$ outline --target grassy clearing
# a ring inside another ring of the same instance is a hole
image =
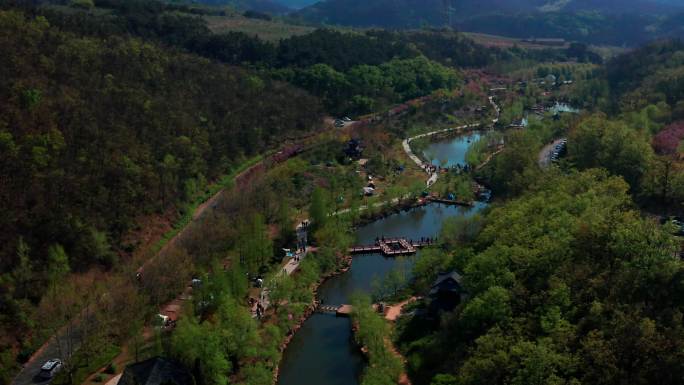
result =
[[[527,49],[537,49],[560,48],[567,48],[568,44],[567,43],[562,46],[552,46],[523,41],[522,39],[508,37],[481,33],[467,32],[462,33],[476,42],[477,43],[489,47],[509,48],[516,46]]]
[[[232,15],[228,16],[206,16],[205,19],[213,33],[242,32],[251,35],[255,35],[264,40],[274,42],[293,36],[303,35],[311,32],[316,28],[291,24],[276,20],[270,21],[247,18],[240,15]]]

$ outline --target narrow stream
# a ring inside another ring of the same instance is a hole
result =
[[[357,384],[364,367],[363,358],[352,340],[352,333],[349,319],[326,314],[314,314],[302,326],[286,349],[280,368],[279,385],[350,385]],[[361,227],[356,232],[356,243],[361,244],[373,243],[377,237],[401,237],[412,239],[437,236],[445,219],[456,216],[469,216],[481,210],[486,204],[477,202],[474,207],[447,206],[437,204],[432,204],[396,214]],[[400,263],[405,263],[410,270],[413,258],[386,258],[379,254],[355,255],[351,270],[346,273],[328,280],[319,288],[319,298],[323,303],[333,305],[348,304],[353,293],[358,292],[372,293],[373,277],[381,278]],[[448,157],[449,165],[462,164],[469,144],[475,141],[479,134],[473,133],[445,141],[431,144],[426,151],[438,151],[443,155]],[[421,257],[419,252],[413,259]]]

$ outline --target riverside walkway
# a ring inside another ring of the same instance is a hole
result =
[[[406,139],[402,142],[402,146],[405,152],[410,159],[428,174],[428,178],[426,182],[426,187],[429,188],[436,183],[439,174],[433,168],[429,162],[425,162],[416,155],[411,149],[410,144],[413,140],[454,131],[461,131],[483,127],[483,123],[475,123],[439,130],[437,130],[412,137]],[[501,110],[494,100],[494,96],[489,96],[488,100],[495,112],[496,116],[492,121],[492,126],[499,122]]]
[[[482,126],[482,124],[478,123],[476,124],[471,124],[438,130],[422,134],[406,139],[402,142],[402,147],[409,158],[423,170],[428,174],[428,178],[426,182],[426,187],[430,187],[436,183],[439,174],[434,169],[433,165],[420,159],[412,150],[409,144],[414,140],[454,131],[461,131],[478,128]]]

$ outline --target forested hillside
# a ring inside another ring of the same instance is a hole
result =
[[[238,69],[129,38],[113,37],[107,39],[80,37],[52,28],[44,18],[27,18],[23,13],[2,11],[0,15],[0,167],[0,199],[4,212],[0,220],[1,324],[3,336],[21,338],[24,330],[30,327],[31,304],[39,301],[46,287],[57,282],[67,271],[82,271],[94,265],[112,267],[122,249],[136,246],[121,244],[122,235],[136,226],[136,218],[177,209],[203,191],[208,183],[248,158],[277,146],[287,137],[303,135],[320,126],[321,108],[317,100],[287,85]]]
[[[637,108],[642,108],[649,104],[666,103],[673,109],[673,113],[680,119],[684,118],[684,43],[679,40],[669,40],[648,45],[616,58],[607,65],[605,77],[614,96],[613,101],[618,102],[622,110],[629,110]]]
[[[0,0],[0,203],[4,210],[0,223],[0,385],[8,382],[38,347],[66,325],[89,331],[65,358],[65,370],[55,384],[80,383],[106,363],[138,361],[138,347],[179,360],[192,371],[198,385],[234,383],[271,385],[286,342],[308,315],[323,277],[346,271],[352,227],[393,211],[394,202],[411,207],[456,191],[461,204],[485,208],[471,219],[447,220],[437,245],[416,257],[412,280],[404,270],[394,295],[421,295],[440,269],[461,271],[467,295],[454,311],[426,323],[419,317],[399,321],[393,337],[416,385],[513,384],[676,384],[684,378],[683,267],[677,256],[680,249],[666,223],[684,211],[684,44],[663,40],[603,63],[601,57],[585,43],[565,44],[556,48],[484,47],[450,29],[390,30],[307,29],[268,41],[244,32],[213,33],[206,20],[226,16],[225,2],[243,10],[277,4],[268,0],[248,1],[66,0],[44,1]],[[649,2],[490,0],[455,4],[454,21],[500,33],[621,44],[683,31],[673,7]],[[414,27],[444,24],[443,1],[328,0],[297,13],[320,23]],[[402,142],[406,137],[458,127],[459,132],[478,125],[502,132],[484,133],[464,156],[469,164],[433,174],[438,183],[425,193],[425,169],[409,161]],[[563,137],[568,141],[557,167],[540,168],[540,148]],[[298,246],[302,232],[317,246],[301,266],[281,257]],[[392,351],[387,327],[373,347],[390,354],[398,374],[401,362]],[[206,201],[243,169],[263,158],[268,159],[237,178],[241,183]],[[157,324],[170,302],[182,309],[172,323]],[[551,113],[557,100],[579,107],[581,114]],[[156,241],[181,228],[187,229],[157,254]],[[494,203],[468,203],[486,187],[493,191]],[[646,13],[605,13],[621,5]],[[371,310],[360,318],[386,326]],[[378,354],[372,351],[367,373],[372,373]],[[349,122],[327,123],[345,115],[359,121]],[[190,220],[200,202],[207,211]],[[523,117],[530,122],[523,129],[513,122]],[[261,23],[272,16],[253,11]],[[284,146],[293,151],[268,156]],[[259,310],[257,298],[271,308]],[[306,217],[314,224],[297,227]],[[292,20],[276,17],[283,26]]]
[[[385,32],[351,34],[322,30],[275,45],[241,33],[217,35],[210,32],[201,16],[215,11],[151,1],[121,1],[99,0],[96,7],[35,6],[25,2],[3,1],[0,16],[0,150],[0,197],[5,213],[0,221],[0,294],[1,362],[8,363],[0,373],[3,380],[42,343],[47,331],[37,327],[37,307],[47,289],[64,281],[70,272],[111,271],[128,265],[122,263],[143,242],[134,235],[144,218],[161,218],[171,222],[183,214],[187,204],[206,194],[208,184],[253,157],[277,148],[287,138],[296,138],[320,127],[324,109],[336,113],[364,113],[459,84],[463,80],[456,66],[479,66],[506,52],[493,49],[482,49],[460,36],[443,37],[431,33],[413,35]],[[303,87],[318,97],[292,86]]]
[[[526,129],[507,133],[505,148],[478,174],[498,195],[509,198],[481,217],[455,220],[443,227],[440,248],[416,264],[414,286],[419,289],[436,277],[436,272],[454,269],[463,273],[464,299],[452,312],[446,312],[437,320],[428,321],[416,315],[401,322],[396,340],[408,360],[411,377],[418,384],[446,385],[485,384],[577,384],[679,384],[684,377],[682,311],[684,265],[681,258],[682,234],[671,218],[680,214],[684,206],[683,127],[682,89],[684,48],[679,40],[656,42],[611,60],[574,90],[572,99],[588,110],[585,114],[529,124]],[[544,170],[539,167],[538,151],[554,137],[567,136],[567,153],[556,169]]]
[[[347,33],[323,29],[301,36],[294,36],[274,44],[243,33],[213,34],[201,17],[184,8],[155,1],[128,0],[119,2],[98,0],[98,9],[105,10],[95,15],[90,12],[73,10],[69,12],[53,8],[31,8],[30,11],[47,18],[50,23],[64,30],[80,34],[100,37],[131,34],[194,53],[219,62],[251,68],[265,76],[290,82],[320,97],[328,111],[337,114],[362,114],[419,96],[424,96],[437,89],[454,87],[458,75],[454,68],[443,67],[473,67],[486,65],[501,57],[524,57],[528,53],[520,52],[515,55],[510,52],[480,46],[458,34],[443,34],[429,32],[409,33],[382,31]],[[412,84],[397,84],[397,74],[401,74],[404,83]],[[439,63],[427,63],[422,56]],[[192,10],[192,12],[209,12],[205,10]]]
[[[399,340],[408,339],[404,347],[417,384],[449,385],[484,384],[621,384],[678,384],[684,376],[681,300],[684,295],[684,265],[673,256],[679,246],[651,220],[640,218],[627,192],[628,186],[620,179],[595,170],[588,172],[546,176],[519,198],[492,211],[484,220],[465,221],[443,232],[443,237],[451,241],[448,256],[421,262],[421,267],[435,263],[463,270],[469,299],[456,311],[445,316],[435,334],[425,333],[429,326],[409,322],[403,326]]]
[[[521,38],[561,38],[595,44],[634,45],[662,36],[681,36],[681,27],[676,21],[681,19],[682,5],[665,5],[649,1],[634,0],[630,1],[502,1],[498,0],[476,1],[452,1],[448,17],[444,2],[435,0],[425,1],[402,0],[398,1],[376,0],[370,1],[348,0],[331,0],[313,5],[293,14],[309,22],[341,25],[386,27],[391,28],[417,28],[425,25],[444,26],[451,22],[451,27],[470,32],[479,32]]]
[[[274,0],[194,0],[171,0],[170,3],[189,4],[198,4],[214,6],[229,7],[243,11],[247,10],[265,12],[272,14],[282,14],[289,11],[290,7],[280,1]]]

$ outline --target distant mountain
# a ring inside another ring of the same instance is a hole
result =
[[[670,30],[676,26],[675,22],[667,23],[679,9],[684,10],[684,1],[664,0],[452,0],[448,13],[443,0],[325,0],[291,14],[306,21],[315,23],[364,27],[403,28],[417,28],[425,26],[446,26],[449,22],[452,27],[466,31],[498,34],[515,37],[552,37],[596,43],[619,45],[633,45],[655,37],[672,35],[671,31],[659,28],[671,25]]]
[[[318,0],[273,0],[276,2],[289,8],[294,9],[300,9],[314,4],[318,2]]]
[[[681,0],[675,1],[651,0],[575,0],[567,1],[562,0],[554,2],[562,4],[561,10],[568,11],[596,11],[616,13],[634,13],[663,14],[678,8],[683,8],[684,4]],[[555,3],[548,0],[546,6],[550,6]]]
[[[182,0],[177,2],[192,3],[219,6],[230,6],[242,11],[251,10],[274,14],[285,14],[293,9],[283,4],[288,0],[210,0]]]

